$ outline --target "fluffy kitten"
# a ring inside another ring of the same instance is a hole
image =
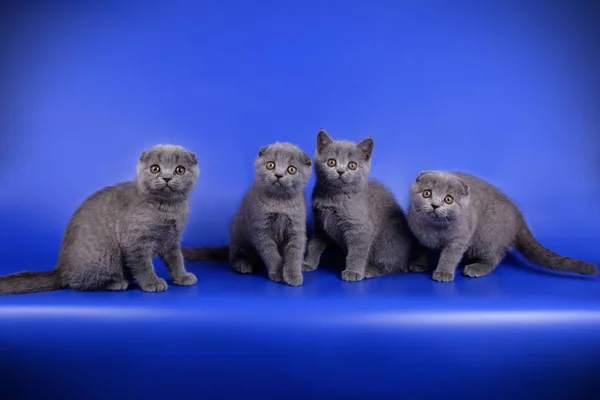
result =
[[[309,241],[304,263],[304,271],[314,271],[318,266],[320,258],[329,241],[335,242],[347,252],[345,269],[342,273],[342,279],[348,281],[356,281],[381,275],[407,271],[411,246],[414,240],[408,227],[404,213],[392,194],[381,183],[368,178],[372,153],[374,146],[373,138],[368,137],[357,144],[343,140],[334,141],[323,129],[318,132],[315,160],[315,168],[317,179],[312,198],[312,204],[314,223],[314,231]]]
[[[455,270],[464,255],[470,262],[464,269],[463,274],[470,277],[482,277],[492,272],[500,262],[508,250],[515,246],[533,263],[556,270],[574,272],[582,274],[594,274],[598,271],[594,265],[558,255],[545,248],[534,238],[517,206],[497,188],[479,178],[468,174],[432,171],[420,173],[410,190],[409,225],[421,244],[431,249],[441,250],[441,255],[432,279],[437,281],[448,282],[454,280]]]
[[[208,248],[207,247],[183,249],[184,258],[193,261],[229,261],[235,270],[241,273],[252,273],[263,263],[267,267],[269,278],[277,283],[283,281],[290,285],[295,286],[303,284],[302,261],[306,243],[306,203],[304,191],[312,169],[311,157],[297,147],[288,143],[276,143],[261,148],[255,161],[255,181],[246,193],[230,227],[229,246]]]
[[[85,200],[76,211],[69,222],[63,237],[57,264],[54,270],[46,272],[23,272],[0,277],[0,294],[14,294],[50,291],[68,288],[81,291],[124,290],[128,287],[130,278],[135,278],[141,289],[150,292],[167,290],[167,283],[156,275],[152,261],[153,255],[159,255],[165,263],[175,284],[182,285],[194,285],[197,277],[185,270],[180,247],[180,238],[188,216],[188,198],[194,187],[199,174],[196,156],[183,147],[171,145],[159,145],[142,153],[137,168],[136,180],[105,188],[95,193]]]

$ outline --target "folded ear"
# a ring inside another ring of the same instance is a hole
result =
[[[312,167],[312,158],[307,154],[308,153],[302,152],[302,160],[305,165],[310,167],[311,165]]]
[[[269,146],[270,145],[265,145],[267,146],[262,146],[259,150],[257,157],[261,157],[264,156],[265,153]]]
[[[433,173],[433,171],[423,171],[419,173],[415,181],[417,182],[421,181],[424,177]]]
[[[317,153],[319,154],[328,146],[332,143],[333,143],[333,140],[324,129],[320,129],[320,130],[317,135]]]
[[[198,165],[197,158],[196,154],[190,151],[188,151],[188,154],[191,160],[191,163],[195,165]]]
[[[470,188],[469,187],[463,180],[459,179],[458,178],[459,185],[461,189],[461,193],[466,196],[468,196]]]
[[[371,158],[374,146],[374,142],[372,138],[372,137],[369,136],[357,144],[357,146],[364,154],[367,161]]]

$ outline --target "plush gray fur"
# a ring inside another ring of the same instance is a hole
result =
[[[255,180],[243,199],[240,207],[233,219],[230,229],[229,246],[212,248],[206,247],[183,249],[184,258],[191,261],[225,261],[225,253],[228,252],[228,258],[234,269],[241,273],[252,273],[261,265],[266,265],[270,279],[276,282],[283,281],[289,285],[296,286],[303,284],[302,267],[302,260],[306,244],[306,203],[304,191],[311,174],[312,162],[310,157],[297,147],[288,143],[276,143],[261,148],[255,161]],[[291,166],[298,170],[292,174],[287,170]],[[266,168],[269,163],[274,163],[274,169]]]
[[[594,274],[598,272],[594,265],[558,255],[545,248],[534,238],[517,206],[497,188],[479,178],[468,174],[433,171],[421,172],[410,189],[409,225],[421,244],[431,249],[440,250],[440,258],[432,279],[437,281],[448,282],[454,280],[456,267],[464,257],[468,262],[464,269],[463,274],[469,277],[482,277],[492,272],[511,248],[516,245],[520,252],[535,264],[559,271],[566,271],[584,274]],[[445,202],[446,196],[451,196],[450,205]]]
[[[346,251],[346,265],[341,278],[347,281],[358,281],[366,278],[407,271],[413,238],[408,227],[403,211],[389,190],[380,183],[368,178],[374,142],[372,138],[368,137],[357,144],[342,140],[334,141],[323,129],[318,132],[315,160],[315,168],[317,179],[312,198],[312,205],[314,224],[314,231],[309,241],[304,264],[303,271],[314,271],[318,266],[320,258],[328,243],[332,241]],[[355,169],[350,168],[351,163],[357,164]]]
[[[189,213],[188,200],[198,178],[199,170],[195,155],[183,147],[171,145],[159,145],[142,153],[137,168],[136,180],[105,188],[88,197],[76,211],[69,222],[64,234],[56,268],[48,272],[22,272],[0,278],[0,294],[30,293],[68,288],[81,291],[123,290],[128,287],[130,278],[134,278],[142,290],[150,292],[167,290],[167,283],[156,275],[152,261],[153,255],[159,255],[165,263],[176,285],[194,285],[197,277],[185,270],[179,242]],[[183,173],[176,173],[178,167],[186,168]],[[156,164],[161,171],[150,171]]]

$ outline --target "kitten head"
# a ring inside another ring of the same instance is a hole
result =
[[[413,214],[427,221],[435,224],[446,225],[460,218],[466,211],[470,203],[470,191],[468,185],[458,177],[450,173],[434,171],[426,171],[420,173],[416,180],[412,185],[410,191],[410,209]]]
[[[342,189],[345,188],[361,188],[367,183],[374,143],[372,138],[368,137],[358,143],[341,140],[334,141],[322,128],[317,135],[317,143],[315,159],[315,168],[319,182],[328,186]]]
[[[186,199],[191,193],[195,185],[199,175],[199,168],[195,154],[180,146],[174,145],[158,145],[145,151],[141,154],[137,168],[137,178],[138,186],[141,192],[155,198],[165,201],[172,200],[176,201]]]
[[[312,164],[311,158],[304,152],[296,146],[289,143],[277,143],[261,147],[255,160],[255,181],[258,186],[271,194],[276,195],[290,196],[303,192],[311,174]]]

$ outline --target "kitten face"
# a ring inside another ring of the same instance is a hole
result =
[[[469,188],[465,183],[458,178],[447,173],[432,171],[421,172],[416,180],[411,187],[410,194],[410,207],[413,212],[421,218],[441,225],[450,223],[455,220],[459,219],[470,203]]]
[[[312,160],[307,154],[297,147],[289,143],[275,143],[261,148],[255,161],[255,178],[256,184],[267,191],[272,194],[289,196],[303,192],[306,185],[310,177],[312,166]]]
[[[142,192],[164,200],[178,200],[187,198],[193,190],[199,175],[199,170],[195,154],[180,146],[172,145],[158,145],[143,152],[140,158],[137,168],[137,178],[138,186]]]
[[[360,187],[366,184],[370,168],[370,162],[374,144],[373,140],[369,137],[358,143],[340,140],[335,141],[322,129],[317,136],[317,146],[315,158],[315,167],[318,178],[320,182],[329,186],[340,188],[351,187]]]

